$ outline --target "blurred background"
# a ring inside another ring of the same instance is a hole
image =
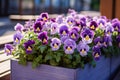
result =
[[[116,18],[115,17],[120,19],[120,0],[0,0],[0,80],[10,80],[10,58],[12,58],[12,56],[7,56],[4,53],[4,44],[8,43],[12,43],[13,41],[13,35],[15,32],[14,27],[18,22],[22,24],[24,24],[26,20],[33,19],[37,18],[34,16],[39,16],[40,13],[44,12],[48,12],[50,17],[53,16],[55,17],[56,15],[61,14],[67,14],[68,10],[69,9],[73,9],[79,13],[79,14],[83,14],[93,16],[98,16],[103,15],[110,19]],[[120,80],[120,79],[116,79],[116,80]]]
[[[67,13],[67,12],[69,8],[74,9],[79,12],[82,11],[92,11],[90,10],[95,11],[99,11],[100,1],[101,0],[0,0],[0,16],[7,16],[13,14],[26,14],[24,15],[29,14],[30,16],[30,14],[34,15],[35,14],[40,14],[42,12],[48,12],[50,14],[54,14],[52,13],[56,14]]]

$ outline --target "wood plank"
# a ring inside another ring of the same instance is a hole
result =
[[[0,64],[0,75],[1,75],[6,72],[9,71],[10,71],[10,60],[6,60],[8,61],[5,61],[1,63]]]
[[[120,0],[114,0],[116,1],[115,4],[115,17],[120,19]]]
[[[2,79],[5,80],[3,78],[7,76],[8,75],[10,75],[11,71],[8,71],[0,75],[0,80]]]
[[[112,19],[113,17],[113,1],[115,0],[100,0],[100,9],[101,15],[108,17],[106,18]]]
[[[0,63],[7,60],[11,59],[13,56],[11,55],[7,56],[6,54],[0,54]]]
[[[6,36],[0,37],[0,45],[7,43],[13,42],[13,35],[10,35]]]

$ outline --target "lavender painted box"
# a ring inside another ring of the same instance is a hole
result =
[[[11,80],[89,80],[87,79],[92,80],[110,80],[110,76],[112,75],[112,72],[115,72],[113,71],[117,69],[120,64],[120,58],[107,58],[101,57],[101,59],[100,60],[96,62],[96,67],[94,68],[91,66],[87,64],[84,69],[79,68],[77,69],[71,69],[59,67],[56,67],[48,65],[43,65],[43,64],[37,68],[36,69],[32,69],[31,64],[32,63],[28,63],[28,65],[27,66],[23,66],[19,64],[18,63],[16,60],[11,60]],[[114,66],[113,68],[113,64],[116,64],[118,65],[114,65]],[[113,62],[114,60],[114,63]],[[112,68],[112,71],[111,70]]]
[[[29,64],[26,66],[25,66],[18,64],[19,63],[15,60],[11,60],[11,80],[76,80],[76,73],[77,69],[70,69],[59,67],[55,67],[48,65],[40,65],[40,67],[33,69],[32,70],[31,63],[27,63]]]

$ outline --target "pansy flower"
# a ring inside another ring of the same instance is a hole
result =
[[[120,22],[116,21],[118,22],[114,22],[112,25],[115,31],[116,31],[120,32]]]
[[[90,28],[91,30],[95,30],[98,26],[96,22],[95,21],[91,21],[90,24]]]
[[[51,43],[50,45],[53,51],[55,51],[59,49],[61,45],[61,41],[57,38],[52,38]]]
[[[44,32],[41,32],[38,34],[38,38],[42,43],[44,45],[48,43],[48,39],[47,32],[46,31],[42,31]]]
[[[93,54],[92,52],[94,58],[96,61],[100,59],[101,52],[99,47],[97,46],[95,46],[91,49],[93,50]]]
[[[72,54],[73,53],[75,48],[76,48],[76,45],[75,41],[74,41],[71,39],[66,39],[64,42],[64,49],[66,54]]]
[[[65,40],[70,38],[68,37],[70,36],[62,36],[60,39],[63,44]]]
[[[23,36],[21,32],[16,32],[13,37],[14,43],[15,44],[19,44],[21,39],[23,38]]]
[[[120,48],[120,36],[119,34],[116,38],[117,43],[118,41],[118,45]]]
[[[82,30],[80,35],[82,39],[83,42],[87,43],[87,44],[92,42],[94,36],[94,32],[91,30],[87,28],[86,28]]]
[[[98,19],[97,22],[100,29],[105,30],[105,28],[106,20],[102,19]]]
[[[74,18],[72,16],[68,16],[66,20],[67,23],[70,27],[73,26],[74,22]]]
[[[68,35],[69,32],[68,27],[67,25],[61,25],[59,31],[59,32],[61,36],[65,36]]]
[[[55,34],[58,33],[58,24],[56,23],[52,23],[51,26],[51,34]]]
[[[80,41],[78,45],[77,44],[77,49],[80,54],[82,57],[86,56],[88,51],[89,51],[89,46],[85,43],[81,41]]]
[[[102,44],[102,40],[100,36],[99,36],[95,38],[94,41],[95,45],[99,46],[99,48]]]
[[[28,41],[23,44],[25,45],[23,45],[25,49],[27,54],[31,54],[33,50],[33,46],[31,45],[35,44],[35,41],[33,40],[28,40]]]
[[[114,18],[113,20],[112,18],[112,23],[117,22],[119,22],[119,19],[118,18]]]
[[[40,33],[42,29],[42,23],[39,21],[38,21],[33,25],[34,29],[35,34],[36,33]]]
[[[61,15],[59,15],[58,17],[57,15],[56,22],[59,24],[63,23],[64,19],[65,18]]]
[[[111,36],[103,36],[102,43],[103,48],[104,47],[111,46],[112,44],[112,40]]]
[[[4,51],[5,54],[10,55],[11,55],[13,50],[14,50],[14,47],[10,44],[5,44]]]
[[[47,21],[49,18],[48,13],[41,13],[40,16],[42,20],[43,21]]]
[[[78,31],[77,31],[74,29],[72,29],[69,33],[70,38],[76,41],[78,40],[79,36]]]
[[[76,11],[72,9],[68,9],[68,13],[72,16],[75,16],[77,12]]]
[[[111,36],[113,31],[114,31],[114,28],[113,28],[111,23],[109,22],[107,23],[106,23],[105,27],[106,25],[105,34],[105,35],[110,36]]]
[[[24,27],[22,24],[18,23],[17,23],[14,28],[16,31],[21,31],[19,32],[23,31]]]

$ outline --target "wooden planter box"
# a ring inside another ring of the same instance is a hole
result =
[[[110,80],[110,77],[115,70],[117,69],[120,64],[120,56],[116,58],[115,57],[111,58],[107,58],[101,57],[101,59],[95,63],[97,63],[97,64],[95,68],[94,68],[91,66],[87,64],[84,69],[79,68],[77,69],[71,69],[59,67],[49,66],[51,65],[45,65],[43,64],[39,67],[35,69],[32,69],[31,64],[32,63],[28,63],[28,65],[26,66],[19,65],[17,61],[15,60],[11,60],[11,80],[89,80],[87,79],[92,80]]]

